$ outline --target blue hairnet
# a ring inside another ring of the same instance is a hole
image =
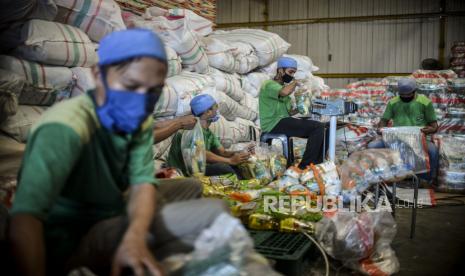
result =
[[[409,94],[417,89],[417,85],[415,79],[409,78],[403,78],[398,81],[398,87],[399,95],[402,95]]]
[[[297,63],[295,59],[288,57],[280,57],[282,58],[278,59],[278,63],[277,68],[293,68],[297,69]]]
[[[199,116],[214,106],[216,103],[215,99],[211,96],[207,94],[203,94],[195,97],[190,101],[191,110],[194,116]]]
[[[98,64],[101,66],[122,62],[131,58],[144,57],[152,57],[160,60],[164,62],[167,60],[164,45],[160,38],[156,34],[149,30],[145,29],[129,29],[111,33],[103,38],[100,42],[98,52],[99,60]]]

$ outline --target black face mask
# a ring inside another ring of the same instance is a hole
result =
[[[286,73],[285,73],[282,78],[282,79],[284,83],[288,83],[293,82],[291,81],[295,78],[293,76],[289,75]]]
[[[402,101],[407,103],[412,101],[415,97],[416,96],[413,96],[409,97],[400,97],[400,98]]]

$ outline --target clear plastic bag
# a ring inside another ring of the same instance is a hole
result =
[[[424,173],[429,172],[430,168],[429,157],[427,147],[426,137],[421,131],[421,127],[393,127],[391,128],[384,128],[382,131],[383,140],[386,146],[391,149],[398,150],[400,153],[401,157],[408,169],[416,173]]]
[[[393,274],[399,271],[400,266],[396,256],[390,245],[395,236],[397,229],[396,224],[391,214],[387,212],[366,212],[362,213],[346,212],[337,212],[331,218],[325,217],[316,224],[316,237],[328,255],[343,262],[345,266],[349,267],[367,275],[378,275]]]
[[[253,275],[269,275],[271,276],[280,275],[272,269],[265,258],[255,252],[253,246],[253,242],[239,220],[230,216],[229,214],[224,213],[217,217],[210,227],[202,231],[194,244],[194,251],[189,254],[173,256],[163,261],[164,266],[170,275],[205,276],[210,276],[222,275],[226,276]]]
[[[385,180],[393,180],[404,177],[412,172],[407,169],[401,158],[401,154],[398,151],[390,149],[370,149],[356,152],[355,152],[343,163],[339,170],[341,177],[344,201],[347,201],[351,195],[355,195],[364,191],[368,188],[370,184],[379,182]]]
[[[185,165],[189,175],[192,176],[200,176],[204,175],[206,168],[206,150],[204,137],[202,127],[199,120],[197,118],[197,122],[194,128],[191,130],[184,131],[182,137],[181,142],[182,154]]]

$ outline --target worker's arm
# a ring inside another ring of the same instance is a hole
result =
[[[292,81],[292,82],[287,85],[283,86],[279,93],[279,96],[284,97],[288,96],[293,93],[297,85],[297,81],[295,80]]]
[[[150,271],[151,275],[162,275],[163,271],[160,265],[155,259],[148,248],[146,239],[148,235],[149,229],[155,213],[156,199],[156,190],[153,184],[148,183],[144,184],[133,185],[131,188],[130,198],[128,206],[129,225],[118,248],[113,262],[112,275],[120,275],[123,268],[128,267],[132,268],[135,276],[144,275],[144,268]]]
[[[166,139],[181,129],[192,129],[195,125],[197,121],[193,115],[184,116],[170,120],[163,121],[157,122],[156,120],[153,131],[154,139],[154,144],[158,143]]]
[[[144,275],[144,268],[150,271],[152,275],[159,275],[163,273],[160,267],[148,248],[146,238],[155,213],[156,199],[156,181],[154,177],[154,169],[151,150],[153,143],[152,127],[153,123],[150,118],[141,126],[141,131],[134,136],[129,149],[129,161],[128,166],[130,189],[130,194],[127,211],[129,219],[129,225],[116,252],[113,262],[112,271],[112,275],[119,275],[124,267],[131,267],[135,275]]]
[[[430,123],[425,127],[420,130],[426,135],[431,134],[432,134],[436,133],[438,129],[438,125],[437,121],[435,121]]]
[[[210,163],[222,163],[232,165],[237,165],[239,164],[247,161],[250,155],[247,153],[234,153],[232,156],[228,157],[224,157],[214,153],[210,151],[207,151],[206,154],[207,162]]]
[[[39,127],[29,135],[20,174],[18,178],[18,185],[13,206],[10,211],[11,219],[9,234],[10,245],[17,269],[20,275],[46,275],[46,247],[44,239],[43,223],[64,186],[81,151],[82,144],[78,135],[69,127],[56,123],[49,123]],[[57,144],[55,139],[61,142]]]
[[[436,133],[438,129],[438,125],[437,120],[436,113],[433,106],[431,102],[429,102],[425,109],[425,118],[426,122],[428,122],[426,127],[422,128],[422,132],[427,135]]]
[[[35,275],[40,276],[45,276],[46,269],[45,266],[45,245],[44,240],[43,225],[42,221],[31,215],[25,214],[20,214],[12,217],[10,224],[9,232],[10,246],[12,255],[15,257],[17,271],[20,275],[31,276]]]

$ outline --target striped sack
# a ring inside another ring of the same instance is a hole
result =
[[[94,78],[93,77],[91,68],[79,67],[73,67],[75,68],[71,68],[71,70],[73,74],[73,78],[74,78],[76,82],[74,88],[73,88],[71,93],[71,97],[75,97],[86,93],[86,92],[95,88]]]
[[[244,95],[244,91],[242,90],[240,77],[236,74],[228,74],[216,69],[211,68],[209,74],[214,80],[216,85],[216,89],[225,93],[234,100],[238,102],[243,99]]]
[[[49,106],[56,102],[70,97],[73,88],[75,83],[72,72],[69,68],[64,67],[46,66],[33,62],[26,61],[15,57],[10,56],[0,55],[0,69],[10,72],[23,78],[30,85],[22,85],[21,87],[17,87],[19,94],[17,94],[19,104],[36,105],[42,105]]]
[[[4,132],[19,142],[24,143],[26,142],[29,130],[34,123],[38,120],[45,110],[45,107],[34,106],[20,105],[17,112],[14,116],[9,117],[5,122],[0,125],[0,130]]]
[[[216,92],[218,99],[219,111],[221,115],[225,117],[227,120],[232,121],[239,117],[247,120],[252,121],[256,120],[258,115],[256,110],[253,110],[245,106],[238,103],[221,91]]]
[[[235,72],[236,65],[235,63],[236,61],[233,52],[234,48],[228,45],[220,40],[213,38],[205,37],[207,38],[202,38],[202,42],[208,58],[209,65],[215,68],[226,72],[233,73]]]
[[[259,137],[259,129],[253,122],[249,121],[239,118],[233,121],[229,121],[220,115],[220,119],[212,124],[210,127],[211,131],[217,136],[218,136],[222,144],[225,148],[229,148],[233,144],[241,142],[250,142],[252,139],[251,135],[251,131],[255,131],[256,137]]]
[[[227,32],[223,32],[219,33],[214,32],[211,36],[215,38],[219,38],[227,41],[234,42],[240,42],[247,43],[253,47],[258,57],[260,66],[265,66],[275,61],[280,57],[288,50],[291,45],[285,41],[277,34],[257,29],[238,29]]]
[[[175,50],[181,58],[182,64],[187,70],[196,72],[202,74],[208,72],[209,68],[208,58],[204,50],[201,46],[200,40],[195,33],[190,30],[188,23],[184,18],[175,20],[170,20],[166,17],[162,16],[157,16],[144,20],[134,17],[131,23],[134,27],[146,28],[151,30],[158,34],[165,43],[167,45]]]
[[[180,74],[182,70],[182,66],[180,57],[177,54],[173,49],[167,46],[165,46],[165,49],[168,61],[168,72],[167,77],[169,77]]]
[[[55,21],[74,26],[85,32],[91,40],[98,42],[106,35],[112,32],[127,29],[123,21],[119,5],[114,0],[55,0],[56,4],[58,7],[58,14]]]
[[[41,20],[30,20],[22,27],[22,34],[24,41],[24,45],[19,46],[14,50],[14,54],[25,59],[42,63],[70,67],[89,67],[97,63],[97,56],[95,47],[86,34],[79,29],[69,25]]]
[[[176,114],[177,109],[178,105],[178,99],[177,95],[175,91],[169,84],[165,84],[163,91],[158,101],[155,106],[153,114],[156,119],[162,117],[172,116]]]

